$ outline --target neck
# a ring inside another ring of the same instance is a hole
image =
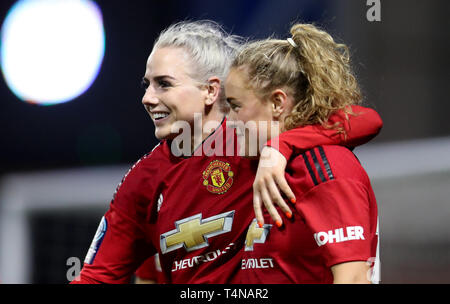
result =
[[[267,141],[272,140],[272,145],[276,147],[278,150],[278,137],[281,133],[285,131],[284,126],[284,120],[272,120],[269,124],[267,132]],[[261,151],[262,147],[266,144],[263,142],[260,150],[258,151]]]
[[[203,141],[207,138],[213,133],[214,133],[217,128],[219,128],[225,116],[226,115],[220,112],[212,113],[203,116],[199,114],[195,116],[194,121],[194,132],[191,136],[191,154],[200,146],[202,145]]]

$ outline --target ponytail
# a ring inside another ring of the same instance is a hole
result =
[[[243,48],[234,61],[232,68],[245,67],[253,90],[263,98],[276,88],[285,88],[294,100],[293,110],[286,117],[285,124],[286,130],[299,126],[319,123],[328,128],[334,128],[341,132],[345,131],[341,125],[328,125],[328,119],[332,113],[338,110],[343,110],[347,114],[352,114],[350,105],[357,104],[361,102],[361,93],[355,77],[350,66],[349,52],[346,45],[336,43],[329,34],[310,24],[295,24],[290,30],[292,37],[286,40],[270,39],[250,43]]]

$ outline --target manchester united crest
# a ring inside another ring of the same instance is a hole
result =
[[[234,174],[229,163],[224,162],[219,160],[215,160],[210,163],[206,169],[202,174],[203,180],[203,184],[209,192],[216,194],[222,194],[228,191],[233,183],[233,178]]]

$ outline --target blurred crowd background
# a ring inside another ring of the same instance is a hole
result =
[[[143,93],[140,84],[154,40],[162,29],[179,20],[213,19],[233,33],[255,39],[271,36],[289,38],[289,28],[293,21],[312,22],[321,26],[350,48],[354,67],[364,94],[364,104],[377,110],[385,124],[379,136],[370,143],[355,150],[371,178],[379,206],[381,247],[381,283],[450,283],[450,121],[447,117],[450,106],[447,90],[450,80],[450,21],[448,17],[450,2],[446,1],[286,0],[216,1],[200,0],[182,1],[100,0],[94,2],[101,13],[104,31],[104,54],[97,74],[90,87],[75,99],[55,105],[39,105],[21,100],[8,85],[5,68],[0,82],[0,281],[6,283],[65,283],[68,257],[78,257],[83,260],[101,217],[107,208],[115,188],[130,165],[156,145],[153,125],[141,103]],[[14,5],[22,1],[5,0],[0,2],[0,19],[4,39],[5,22]],[[367,12],[377,1],[381,4],[380,21],[368,21]],[[31,55],[40,41],[31,41],[23,47]]]

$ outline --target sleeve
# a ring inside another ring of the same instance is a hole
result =
[[[318,247],[320,253],[328,267],[341,263],[351,261],[367,261],[372,255],[373,238],[377,236],[371,226],[370,209],[370,199],[366,187],[360,182],[348,179],[336,179],[319,185],[313,188],[305,194],[303,198],[295,206],[304,219]]]
[[[332,125],[337,122],[341,122],[346,130],[346,136],[337,133],[336,130],[323,128],[321,125],[310,125],[296,128],[283,132],[277,137],[268,141],[266,145],[277,149],[286,159],[290,158],[294,150],[308,150],[319,145],[329,145],[333,144],[342,145],[349,147],[355,147],[363,144],[369,141],[379,133],[383,125],[383,123],[379,115],[375,110],[357,105],[352,105],[352,111],[357,115],[349,115],[347,120],[344,111],[339,111],[330,117],[329,121]]]
[[[87,255],[85,259],[83,268],[79,277],[71,283],[86,284],[94,283],[123,284],[130,283],[131,278],[136,268],[149,256],[154,252],[149,244],[146,240],[144,233],[138,225],[119,210],[113,204],[102,219],[99,227],[90,247]]]
[[[145,259],[154,254],[156,251],[145,233],[146,229],[151,229],[150,225],[146,223],[145,219],[149,205],[149,199],[152,187],[146,181],[142,176],[139,169],[133,167],[127,174],[118,188],[108,210],[102,219],[87,254],[79,277],[72,282],[73,284],[102,283],[106,283],[110,284],[119,283],[130,283],[134,271],[143,263]]]

